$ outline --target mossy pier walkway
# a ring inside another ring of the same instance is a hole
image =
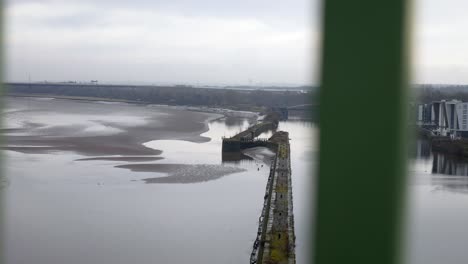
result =
[[[240,151],[247,148],[262,146],[267,147],[276,152],[275,158],[270,166],[270,172],[264,197],[264,205],[259,220],[259,225],[250,259],[251,264],[295,264],[295,243],[291,173],[289,134],[283,131],[276,132],[268,140],[264,139],[255,139],[256,135],[255,131],[259,128],[263,129],[267,127],[259,124],[255,130],[249,129],[231,138],[223,138],[223,152],[233,152]]]

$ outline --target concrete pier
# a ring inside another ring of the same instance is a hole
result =
[[[250,259],[251,264],[263,263],[264,264],[295,264],[295,242],[292,191],[289,134],[283,131],[275,132],[268,140],[264,139],[257,139],[256,137],[265,131],[277,128],[278,122],[272,118],[268,118],[274,121],[265,121],[249,128],[246,130],[230,138],[223,138],[222,148],[223,160],[235,156],[234,154],[239,153],[244,149],[261,146],[270,148],[276,153],[275,157],[271,164],[269,176],[264,197],[264,202],[262,212],[259,218],[259,226]]]
[[[276,144],[272,142],[268,139],[259,138],[255,139],[244,139],[240,140],[232,138],[223,138],[222,148],[222,152],[224,153],[229,152],[238,152],[245,149],[249,148],[258,147],[266,147],[271,149],[276,150]]]
[[[274,122],[266,121],[268,122],[262,122],[252,126],[236,135],[232,137],[232,139],[239,140],[252,140],[254,139],[264,132],[268,131],[269,130],[274,130],[277,128],[278,124]]]
[[[289,139],[287,132],[277,132],[277,135],[271,138],[277,145],[277,154],[271,166],[264,199],[264,206],[259,221],[259,226],[250,259],[251,264],[263,263],[274,264],[295,264],[295,242],[292,191]]]

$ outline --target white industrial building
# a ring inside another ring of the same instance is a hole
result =
[[[420,104],[417,108],[417,125],[429,129],[437,135],[455,137],[464,137],[468,138],[468,102],[462,102],[458,100],[442,100],[433,102],[430,104]]]

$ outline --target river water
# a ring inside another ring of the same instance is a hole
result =
[[[269,169],[265,161],[273,154],[259,148],[252,154],[256,159],[223,162],[221,152],[221,137],[232,135],[248,127],[253,118],[222,118],[208,122],[208,130],[193,140],[187,140],[188,134],[175,125],[173,139],[167,135],[140,134],[149,138],[142,144],[148,148],[163,151],[151,164],[163,163],[165,167],[187,165],[172,175],[167,171],[138,171],[115,167],[127,164],[146,164],[150,161],[94,160],[79,161],[90,156],[74,151],[33,152],[5,150],[7,181],[4,185],[6,226],[6,263],[66,264],[98,263],[247,263],[258,226]],[[412,264],[466,263],[468,255],[464,245],[468,240],[468,162],[432,152],[427,142],[419,140],[410,162],[408,197],[407,242],[407,260]],[[188,111],[172,110],[166,108],[89,103],[85,104],[63,100],[49,101],[34,99],[28,104],[43,111],[41,116],[34,111],[23,111],[10,102],[8,112],[14,114],[14,124],[25,123],[34,126],[33,121],[47,123],[40,126],[41,133],[73,133],[78,126],[71,129],[63,124],[80,124],[85,131],[121,133],[123,126],[112,126],[113,122],[127,122],[135,126],[145,122],[146,115],[186,115]],[[316,124],[301,120],[291,120],[280,123],[279,128],[290,134],[297,263],[308,263],[310,218],[314,194],[313,188],[318,131]],[[112,114],[117,108],[125,110],[124,119]],[[60,106],[64,111],[46,111],[50,105]],[[154,129],[166,126],[161,120],[155,120]],[[144,181],[163,177],[164,181]],[[97,122],[98,117],[112,122]],[[265,133],[260,137],[268,137],[272,133]],[[87,115],[76,115],[83,110]],[[73,108],[73,115],[66,112]],[[95,112],[106,112],[99,116]],[[199,114],[192,113],[194,119]]]
[[[274,154],[263,148],[254,152],[256,159],[223,162],[221,152],[221,137],[231,136],[249,126],[251,118],[221,118],[208,123],[208,131],[201,134],[204,142],[165,139],[149,140],[143,143],[145,147],[160,150],[162,159],[150,162],[191,166],[168,177],[166,172],[150,171],[136,171],[115,167],[129,162],[117,160],[85,160],[91,156],[64,150],[36,153],[31,145],[27,152],[5,150],[7,183],[4,187],[6,226],[6,263],[66,264],[102,263],[247,263],[257,231],[270,164],[262,162],[268,159]],[[60,100],[49,101],[34,99],[28,100],[28,112],[15,107],[16,101],[11,99],[7,113],[7,126],[41,121],[40,133],[54,131],[52,136],[39,134],[47,139],[74,131],[65,126],[80,123],[84,130],[117,133],[114,128],[95,120],[108,118],[91,112],[112,106],[108,104],[94,104]],[[313,145],[311,138],[314,125],[303,121],[288,121],[280,123],[280,128],[290,132],[291,141],[294,196],[298,250],[298,264],[307,247],[305,231],[309,223],[305,218],[310,184],[303,184],[309,180],[308,167],[312,161]],[[133,110],[132,106],[119,106],[127,111],[124,119],[130,119],[130,125],[138,125],[145,120],[141,110]],[[219,167],[239,169],[229,174],[210,174]],[[153,107],[149,113],[163,111],[167,114],[184,114],[184,112]],[[146,183],[144,179],[163,178],[170,179],[160,183]],[[56,107],[62,103],[72,110],[57,111]],[[77,115],[83,106],[87,115]],[[116,116],[111,117],[115,122],[120,121]],[[8,112],[15,117],[10,121]],[[138,161],[131,164],[149,163]],[[34,108],[41,110],[35,113]]]
[[[445,154],[432,152],[429,143],[424,140],[418,140],[410,165],[410,181],[408,211],[408,263],[425,264],[438,264],[442,263],[453,264],[463,264],[468,263],[468,253],[466,246],[468,239],[468,161],[455,158]]]

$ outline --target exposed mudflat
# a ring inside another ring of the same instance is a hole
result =
[[[128,169],[139,172],[154,172],[167,173],[169,176],[142,179],[147,183],[195,183],[215,180],[227,175],[239,172],[246,171],[245,169],[238,167],[233,167],[220,165],[202,164],[197,164],[193,165],[187,164],[129,164],[127,165],[119,165],[115,167]]]
[[[210,139],[199,135],[208,130],[206,121],[221,117],[219,114],[186,111],[182,110],[164,107],[133,105],[125,103],[92,102],[58,99],[40,100],[40,98],[21,98],[9,97],[6,104],[12,106],[2,113],[5,121],[1,133],[6,136],[6,144],[0,147],[2,149],[26,153],[48,153],[62,151],[69,151],[88,156],[130,155],[134,156],[145,155],[159,155],[162,151],[145,147],[141,144],[151,140],[164,139],[173,139],[197,142],[205,142]]]
[[[134,162],[153,161],[159,160],[163,159],[163,157],[159,157],[141,156],[125,156],[121,157],[104,157],[86,158],[76,159],[76,161],[88,161],[92,160],[111,161],[119,161]]]

